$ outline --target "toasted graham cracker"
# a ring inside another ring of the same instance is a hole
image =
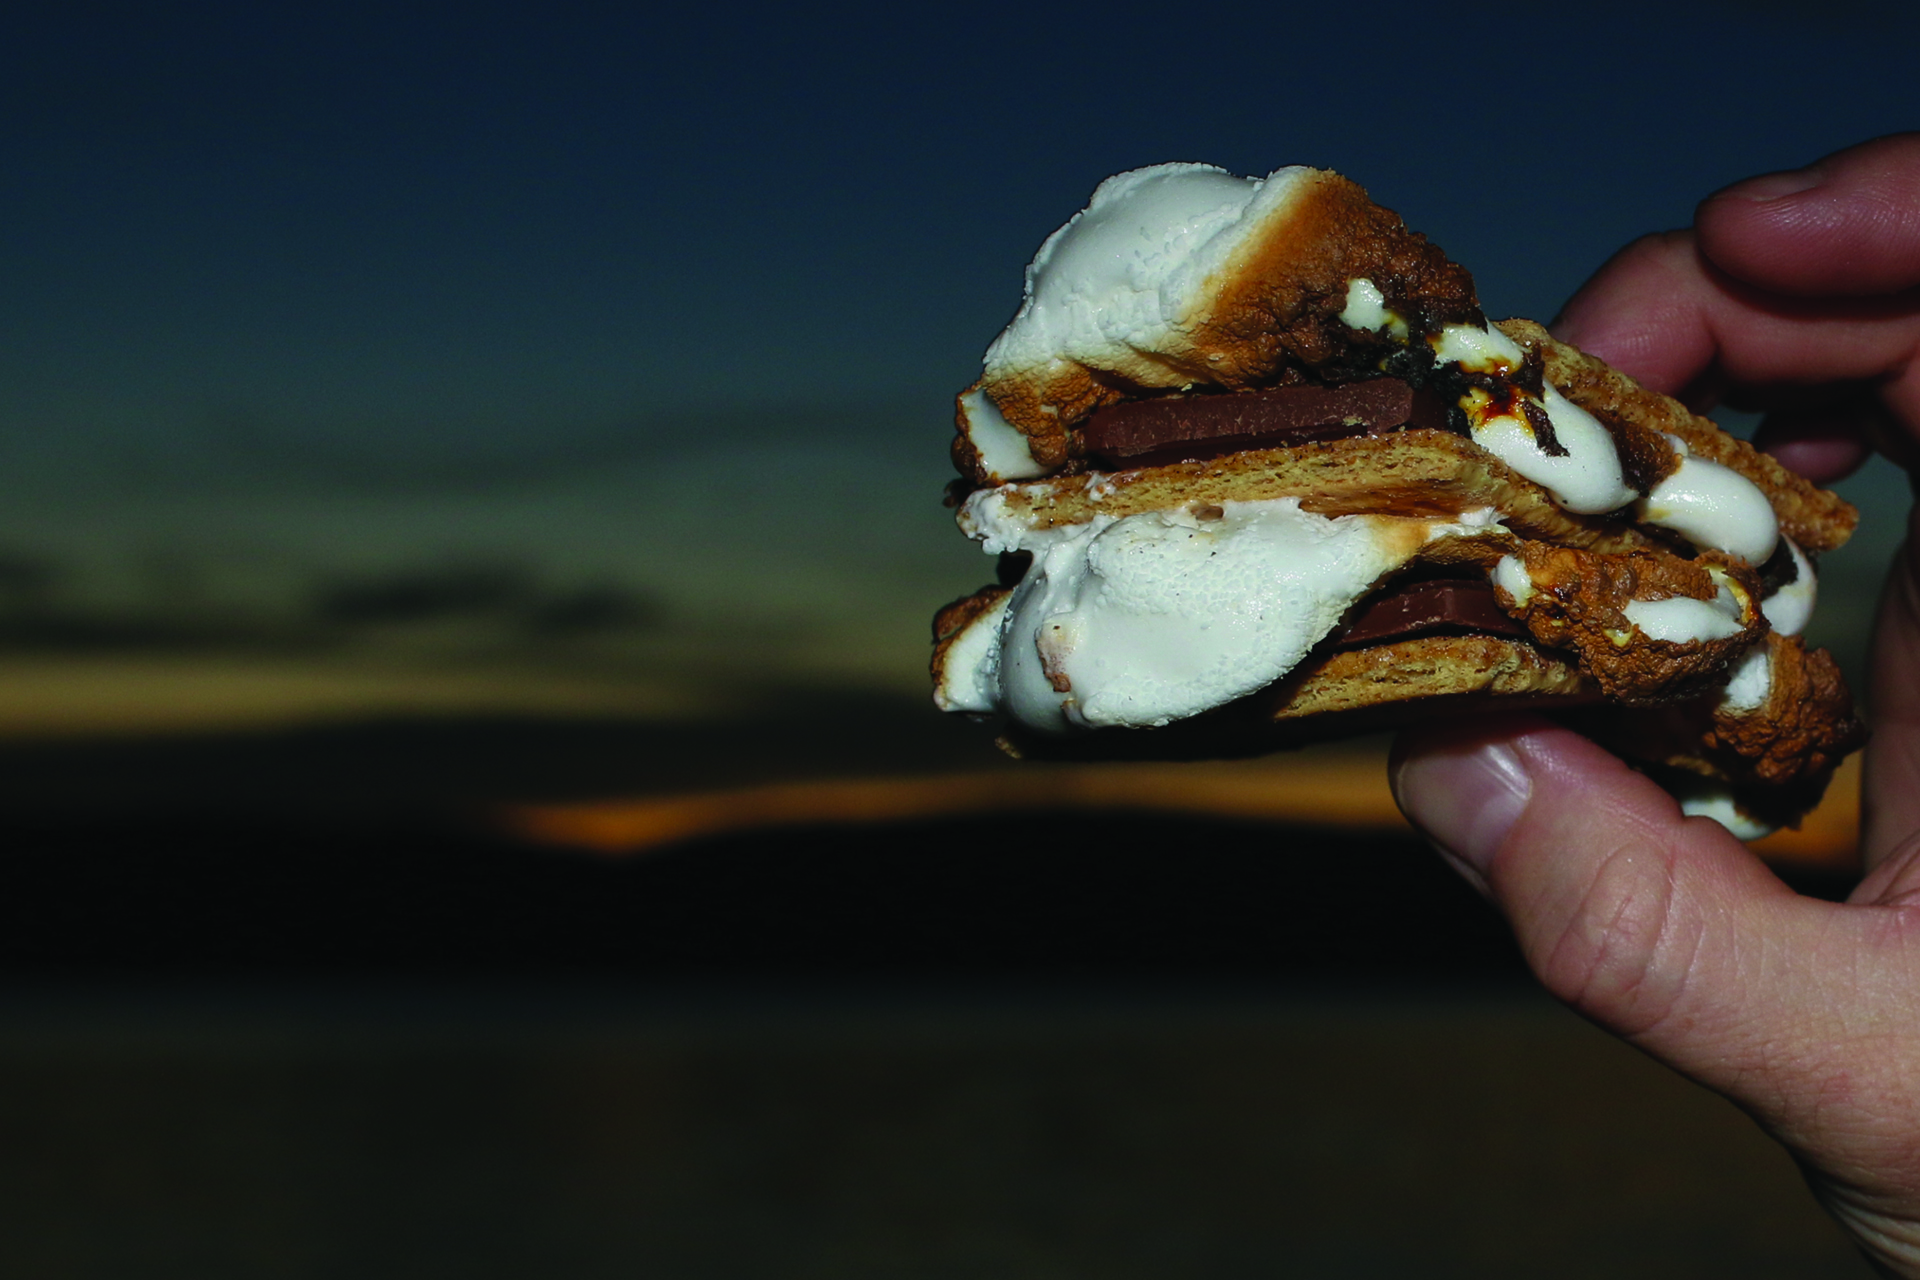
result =
[[[1523,640],[1489,635],[1455,635],[1418,637],[1335,654],[1315,664],[1304,666],[1258,697],[1271,705],[1271,718],[1277,721],[1437,697],[1472,694],[1517,698],[1588,699],[1599,696],[1599,685],[1579,670],[1569,655],[1563,658]]]
[[[1602,361],[1556,340],[1535,322],[1517,318],[1500,322],[1498,327],[1518,344],[1542,354],[1545,377],[1573,402],[1594,415],[1614,433],[1625,455],[1643,453],[1647,436],[1665,432],[1681,438],[1691,452],[1732,469],[1759,487],[1774,506],[1783,533],[1806,550],[1826,553],[1846,543],[1858,521],[1858,510],[1839,496],[1820,488],[1668,396],[1647,389]]]
[[[1101,475],[1064,476],[1001,488],[1010,514],[1030,519],[1036,529],[1083,523],[1101,514],[1117,517],[1196,504],[1298,497],[1303,510],[1330,516],[1357,514],[1446,517],[1489,506],[1499,511],[1507,527],[1522,536],[1595,551],[1624,552],[1659,546],[1645,534],[1621,522],[1564,512],[1541,487],[1517,474],[1470,440],[1439,430],[1411,429],[1386,435],[1317,442],[1289,448],[1248,450],[1205,461],[1184,462]]]

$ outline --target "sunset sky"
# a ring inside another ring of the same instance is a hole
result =
[[[681,630],[666,648],[785,660],[905,689],[917,681],[930,609],[985,575],[938,508],[952,397],[1018,301],[1021,264],[1108,172],[1167,159],[1204,159],[1253,174],[1297,161],[1341,168],[1476,272],[1489,312],[1546,316],[1611,250],[1641,231],[1683,224],[1708,190],[1920,119],[1920,16],[1910,5],[1685,2],[1497,9],[1464,21],[1428,6],[1274,6],[826,6],[739,22],[696,7],[310,6],[49,7],[12,23],[0,63],[0,333],[0,559],[80,608],[300,611],[340,583],[482,565],[522,570],[548,594],[619,588]],[[1894,521],[1869,522],[1853,612]],[[1900,490],[1886,477],[1862,490],[1884,508]]]

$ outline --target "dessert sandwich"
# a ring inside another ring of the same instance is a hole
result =
[[[1469,274],[1340,174],[1296,166],[1251,180],[1202,164],[1167,164],[1114,176],[1042,246],[1027,270],[1024,301],[957,402],[954,499],[961,528],[999,558],[999,582],[942,609],[935,621],[934,697],[943,710],[1004,716],[1010,750],[1056,757],[1238,755],[1317,738],[1490,709],[1542,708],[1597,738],[1746,839],[1799,819],[1864,735],[1831,656],[1800,641],[1814,604],[1816,557],[1845,543],[1857,519],[1854,508],[1682,407],[1520,319],[1488,323]]]

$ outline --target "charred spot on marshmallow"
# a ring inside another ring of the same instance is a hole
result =
[[[1570,457],[1570,450],[1559,441],[1552,419],[1545,407],[1529,396],[1521,399],[1521,407],[1531,428],[1542,453],[1549,457],[1561,458]]]

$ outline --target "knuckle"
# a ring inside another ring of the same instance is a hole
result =
[[[1658,845],[1638,842],[1619,846],[1600,861],[1559,929],[1540,951],[1534,968],[1551,992],[1590,1017],[1628,1036],[1645,1034],[1675,1015],[1699,942],[1698,930],[1677,927],[1676,884],[1672,854]]]
[[[1650,272],[1665,273],[1682,263],[1691,263],[1695,253],[1695,235],[1690,229],[1646,234],[1630,242],[1617,253],[1615,262],[1620,268]]]

